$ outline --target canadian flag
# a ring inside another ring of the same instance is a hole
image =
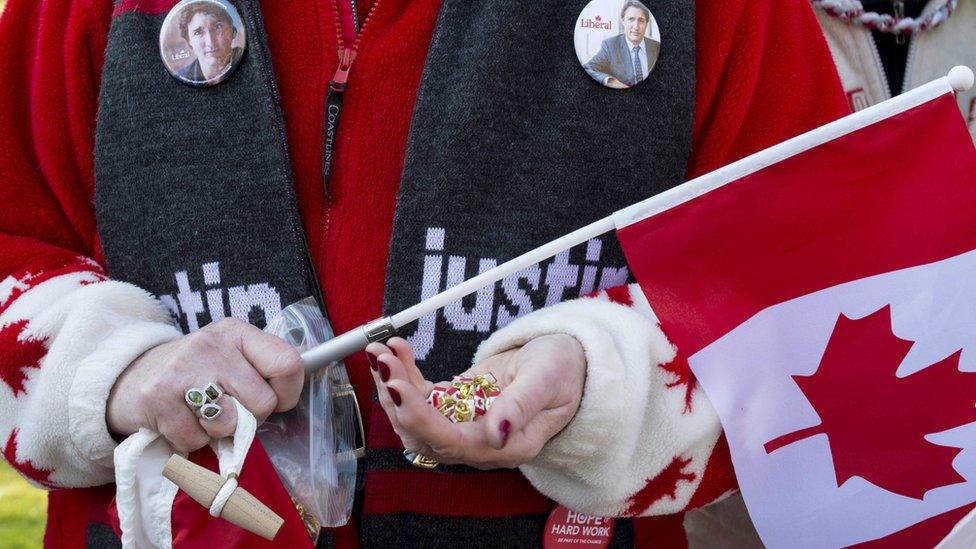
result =
[[[744,500],[765,545],[772,547],[934,547],[976,504],[976,152],[946,78],[915,94],[873,107],[615,214],[618,235],[635,275],[670,338],[682,351],[722,420]]]

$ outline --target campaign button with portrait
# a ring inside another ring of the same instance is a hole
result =
[[[661,35],[656,21],[648,7],[638,0],[592,0],[582,10],[576,22],[574,41],[576,54],[585,72],[596,81],[609,88],[624,89],[637,85],[647,79],[657,62],[661,44]]]
[[[238,11],[228,0],[182,0],[169,11],[161,27],[159,38],[160,53],[164,64],[171,75],[178,80],[188,85],[202,87],[215,85],[229,77],[241,62],[246,45],[246,31]]]

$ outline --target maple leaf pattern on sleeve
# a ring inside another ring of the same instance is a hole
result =
[[[540,492],[570,509],[596,516],[648,517],[678,513],[722,499],[736,490],[727,448],[715,410],[697,384],[685,357],[674,347],[660,327],[655,314],[638,284],[629,284],[605,289],[525,315],[494,333],[480,346],[474,362],[521,345],[534,337],[554,333],[569,334],[582,344],[587,357],[587,378],[580,407],[570,424],[547,444],[533,461],[521,467],[522,473]]]
[[[15,397],[25,392],[24,382],[27,376],[26,371],[30,368],[39,368],[41,360],[47,351],[43,339],[36,339],[23,333],[28,324],[26,320],[21,320],[0,327],[0,382],[5,383],[11,390]]]
[[[683,413],[691,413],[694,393],[697,386],[697,382],[684,355],[679,348],[676,354],[672,360],[666,363],[655,365],[673,376],[673,380],[667,383],[666,387],[670,389],[677,388],[684,388],[684,406]],[[651,318],[657,319],[645,297],[637,284],[628,284],[604,289],[587,295],[587,298],[607,299],[611,302],[634,308],[643,314]]]
[[[961,449],[938,445],[926,440],[926,436],[976,421],[976,372],[963,372],[958,369],[961,350],[915,373],[899,378],[895,372],[914,344],[892,334],[891,307],[886,306],[856,321],[840,314],[815,374],[792,377],[822,420],[820,424],[775,438],[764,445],[767,454],[813,435],[824,434],[828,437],[838,487],[856,475],[883,489],[920,500],[928,490],[966,481],[951,465]],[[837,398],[837,387],[851,387],[858,400],[856,414],[848,413],[852,407],[846,398]]]
[[[692,412],[692,403],[695,390],[697,387],[697,381],[684,354],[679,349],[674,359],[667,363],[658,366],[674,376],[674,380],[667,384],[668,389],[684,387],[684,406],[683,413],[688,413]]]
[[[20,472],[20,474],[37,484],[46,487],[53,487],[49,480],[52,471],[35,467],[31,461],[27,459],[21,460],[17,458],[17,438],[19,433],[19,429],[13,429],[10,434],[3,450],[3,455],[6,460]]]
[[[675,501],[680,482],[690,482],[695,480],[697,476],[694,472],[685,471],[692,459],[683,459],[676,456],[669,465],[652,478],[648,480],[644,488],[632,495],[628,501],[629,506],[624,514],[631,516],[639,516],[655,503],[667,498]]]
[[[101,273],[99,265],[86,257],[76,257],[75,261],[59,267],[47,269],[40,272],[23,271],[9,275],[0,281],[0,316],[4,313],[22,294],[39,285],[60,276],[72,274],[83,274],[88,277],[79,280],[79,284],[84,285],[106,280],[105,276]]]
[[[0,449],[5,460],[31,482],[47,488],[89,486],[106,483],[112,480],[111,459],[115,444],[105,426],[105,397],[122,369],[146,349],[179,336],[165,307],[152,294],[124,282],[108,280],[96,262],[56,248],[48,253],[35,253],[29,266],[22,266],[8,276],[0,276]]]
[[[29,319],[8,319],[0,322],[0,381],[9,387],[15,397],[24,393],[28,369],[39,368],[41,360],[47,352],[46,338],[29,335]],[[57,277],[75,273],[89,274],[91,278],[79,280],[79,284],[84,285],[106,279],[101,274],[91,272],[93,264],[85,258],[80,258],[77,262],[39,273],[23,272],[7,277],[0,282],[0,316],[10,308],[22,294],[43,283]]]

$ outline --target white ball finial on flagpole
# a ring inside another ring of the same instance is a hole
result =
[[[974,85],[974,73],[968,66],[958,65],[950,69],[947,75],[948,80],[950,85],[956,92],[960,92],[968,90]]]

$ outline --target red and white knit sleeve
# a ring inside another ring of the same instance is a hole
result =
[[[5,459],[33,484],[46,487],[83,487],[112,481],[112,452],[115,445],[106,427],[104,403],[120,371],[146,349],[178,335],[165,308],[151,295],[131,285],[106,279],[102,267],[92,204],[93,173],[92,158],[98,82],[112,4],[110,0],[74,0],[70,2],[37,2],[33,0],[10,0],[0,18],[0,66],[5,68],[0,88],[0,224],[0,449]]]
[[[549,442],[535,459],[520,469],[539,491],[571,509],[598,516],[645,516],[677,513],[689,508],[700,485],[708,472],[710,498],[694,498],[697,505],[706,504],[735,489],[728,458],[709,461],[721,437],[721,427],[716,413],[688,370],[687,364],[662,331],[639,286],[632,285],[601,292],[594,297],[565,302],[525,316],[493,334],[479,349],[475,361],[524,344],[536,336],[561,332],[575,337],[583,346],[587,360],[587,375],[579,410],[567,427]]]

